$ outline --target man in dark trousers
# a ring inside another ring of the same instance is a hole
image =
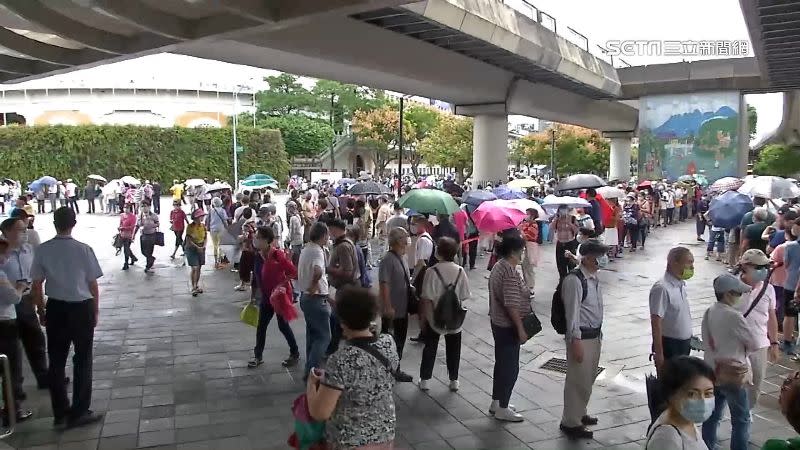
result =
[[[90,411],[92,391],[92,354],[94,331],[97,324],[99,311],[99,289],[97,279],[104,275],[91,247],[72,238],[72,231],[76,224],[75,212],[63,206],[54,212],[54,223],[57,233],[56,237],[40,245],[35,254],[31,269],[33,303],[36,307],[40,321],[46,326],[48,354],[50,365],[48,374],[52,407],[54,418],[54,427],[59,428],[87,425],[102,420],[103,416]],[[73,371],[73,393],[71,406],[64,383],[65,369],[70,346],[74,344]],[[46,280],[47,304],[45,306],[43,286]]]
[[[152,189],[153,195],[152,199],[153,205],[153,209],[156,214],[160,214],[160,198],[162,194],[162,189],[160,184],[158,181],[154,181],[152,185]]]
[[[84,189],[84,197],[86,198],[88,205],[88,213],[95,213],[95,206],[96,190],[97,192],[96,186],[94,181],[88,181]]]

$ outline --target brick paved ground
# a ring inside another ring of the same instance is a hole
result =
[[[171,265],[166,249],[158,249],[155,275],[146,276],[139,265],[131,271],[121,272],[122,256],[115,257],[110,244],[117,221],[115,217],[80,215],[75,237],[93,245],[106,275],[101,280],[101,313],[95,339],[93,410],[106,412],[104,423],[60,433],[53,431],[48,393],[36,390],[31,376],[26,377],[27,406],[35,411],[35,419],[21,425],[7,443],[16,448],[46,450],[126,449],[140,447],[167,449],[283,449],[292,424],[289,406],[303,386],[299,371],[283,369],[279,364],[289,351],[275,324],[270,327],[264,365],[252,371],[245,367],[254,343],[254,330],[237,321],[246,294],[232,291],[236,281],[232,273],[205,268],[201,280],[206,293],[196,298],[189,296],[188,268]],[[593,441],[570,443],[559,434],[558,425],[562,407],[563,375],[538,369],[549,357],[565,355],[563,341],[549,326],[549,305],[557,274],[554,266],[552,245],[543,247],[544,262],[537,272],[537,310],[546,326],[544,332],[523,346],[521,375],[511,400],[527,419],[521,424],[501,424],[488,416],[493,355],[488,316],[487,271],[480,269],[469,273],[474,295],[464,333],[460,376],[461,391],[449,393],[442,344],[431,390],[426,394],[410,383],[395,388],[398,423],[396,449],[505,449],[640,448],[649,419],[643,377],[652,370],[647,358],[650,340],[647,299],[648,288],[662,274],[667,250],[680,242],[690,245],[697,259],[695,277],[688,284],[697,333],[703,310],[714,300],[710,282],[722,267],[703,260],[704,249],[694,242],[693,225],[684,224],[652,234],[645,252],[629,254],[601,274],[606,304],[602,364],[606,369],[597,380],[589,411],[600,418]],[[770,367],[764,395],[755,413],[751,440],[755,449],[767,438],[794,435],[775,408],[780,379],[798,364],[787,361]],[[404,368],[417,377],[421,345],[407,344]],[[53,236],[50,214],[37,217],[37,228],[45,239]],[[301,319],[291,324],[303,349],[304,324]],[[725,421],[721,435],[729,435],[729,424]]]

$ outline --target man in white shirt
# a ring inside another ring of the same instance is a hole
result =
[[[65,187],[66,197],[68,202],[68,206],[77,214],[79,213],[79,209],[77,201],[78,199],[78,188],[72,179],[68,179]]]
[[[412,236],[416,234],[416,238],[413,252],[409,251],[408,253],[413,255],[413,261],[411,266],[412,276],[412,285],[421,287],[424,280],[425,270],[433,254],[434,248],[433,238],[428,231],[430,225],[426,216],[418,215],[412,218],[411,232]],[[420,325],[420,333],[416,336],[409,338],[413,342],[420,342],[423,340],[422,327]],[[422,318],[420,317],[420,323],[422,326]]]
[[[47,191],[49,200],[51,205],[51,213],[55,211],[57,207],[57,196],[59,189],[58,184],[53,184],[49,186]]]
[[[670,250],[667,259],[667,268],[664,276],[653,285],[650,291],[649,298],[654,360],[657,369],[660,373],[665,361],[678,356],[690,354],[690,342],[692,335],[692,320],[690,312],[690,305],[687,297],[685,280],[692,278],[694,258],[690,250],[684,247],[675,247]]]
[[[759,249],[750,249],[745,252],[740,259],[739,264],[742,270],[741,279],[753,289],[739,305],[739,310],[743,313],[748,324],[759,335],[758,349],[748,355],[753,373],[753,383],[749,387],[748,397],[751,409],[756,405],[760,395],[760,387],[765,377],[768,358],[773,363],[778,360],[779,353],[778,326],[776,314],[776,299],[774,287],[767,280],[771,260]]]
[[[309,241],[302,249],[299,260],[297,286],[301,293],[300,306],[303,312],[306,324],[306,331],[307,349],[304,379],[307,379],[309,373],[312,368],[318,367],[330,343],[331,337],[330,323],[331,307],[329,300],[329,290],[326,272],[327,258],[325,247],[328,243],[329,235],[327,226],[321,222],[316,222],[309,231]]]
[[[726,273],[717,277],[713,283],[715,293],[717,300],[705,313],[702,323],[702,339],[705,345],[704,359],[713,368],[717,369],[718,377],[723,373],[734,372],[733,367],[742,367],[746,370],[742,384],[725,383],[715,386],[715,409],[709,419],[703,423],[702,430],[703,439],[709,449],[717,447],[717,431],[724,412],[724,404],[728,404],[731,417],[731,449],[747,449],[751,421],[749,410],[748,394],[746,386],[752,379],[748,354],[758,349],[760,336],[747,322],[740,311],[740,305],[747,299],[742,295],[751,291],[750,287],[734,276]]]
[[[404,212],[404,208],[400,206],[396,200],[393,205],[394,213],[390,218],[386,221],[385,232],[387,236],[391,229],[399,227],[409,231],[408,220],[408,216]]]

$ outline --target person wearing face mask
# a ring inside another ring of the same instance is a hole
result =
[[[726,273],[714,279],[713,285],[717,301],[705,313],[702,323],[702,340],[705,345],[704,359],[717,373],[715,392],[715,407],[711,416],[702,426],[703,439],[709,449],[715,449],[718,442],[718,430],[725,406],[729,407],[732,427],[731,436],[731,450],[747,450],[751,423],[747,384],[752,381],[752,373],[747,355],[757,350],[759,346],[760,334],[748,324],[740,311],[743,295],[751,291],[750,287],[734,275]]]
[[[155,235],[159,228],[159,217],[151,211],[151,207],[149,203],[142,203],[140,207],[140,212],[133,235],[135,237],[136,233],[141,229],[140,242],[141,252],[146,258],[146,265],[144,269],[144,273],[151,273],[155,259],[153,255],[156,240]]]
[[[661,392],[666,400],[666,409],[655,421],[648,434],[644,450],[709,450],[702,438],[698,426],[707,420],[712,413],[715,404],[714,389],[714,373],[712,368],[701,359],[688,356],[681,356],[665,362],[664,375],[660,378]]]
[[[590,239],[582,244],[580,250],[581,259],[579,267],[565,277],[562,282],[561,294],[564,302],[566,325],[565,338],[566,342],[567,368],[564,389],[564,408],[560,428],[565,435],[572,439],[593,439],[593,433],[585,427],[598,424],[597,418],[587,415],[587,408],[600,359],[603,315],[603,298],[597,274],[599,270],[607,265],[609,260],[607,254],[610,248],[596,239]],[[587,291],[583,293],[585,284]]]
[[[776,362],[779,355],[775,291],[768,281],[770,260],[761,250],[751,249],[744,253],[739,262],[739,267],[741,271],[741,279],[752,288],[750,293],[740,305],[740,310],[744,315],[750,327],[757,331],[759,338],[758,349],[748,355],[753,373],[753,383],[749,387],[749,400],[751,409],[756,405],[760,394],[760,387],[766,373],[767,361]]]
[[[556,253],[555,258],[560,278],[564,278],[572,267],[566,253],[568,251],[574,254],[576,252],[578,245],[576,238],[579,228],[575,217],[569,214],[569,208],[565,205],[561,205],[558,209],[552,225],[556,239]]]
[[[796,342],[795,330],[797,325],[798,309],[800,290],[797,289],[800,282],[800,243],[797,238],[800,236],[800,219],[798,219],[791,225],[791,231],[792,239],[785,243],[783,249],[783,265],[786,271],[786,276],[784,286],[784,300],[783,341],[781,344],[781,349],[788,354],[795,354],[796,348]],[[785,238],[790,239],[788,233]]]
[[[690,342],[692,335],[692,319],[686,289],[686,281],[694,275],[694,259],[690,250],[684,247],[674,247],[669,252],[667,258],[667,267],[664,276],[653,285],[650,291],[649,298],[651,325],[653,339],[652,343],[653,357],[657,371],[661,376],[665,361],[675,357],[690,354]]]
[[[800,433],[800,372],[796,371],[789,374],[782,383],[778,399],[781,412],[797,433]],[[788,439],[771,439],[766,441],[762,447],[762,450],[796,450],[800,448],[800,438],[797,437]]]

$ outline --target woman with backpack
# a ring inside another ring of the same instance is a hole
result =
[[[437,315],[439,303],[443,301],[451,301],[456,300],[460,306],[471,297],[468,279],[463,267],[455,263],[455,257],[458,252],[458,245],[454,239],[447,237],[442,237],[437,241],[436,250],[436,256],[439,262],[426,270],[421,292],[420,299],[422,330],[422,340],[425,345],[422,353],[419,388],[424,391],[429,389],[429,381],[432,376],[440,335],[444,335],[446,350],[446,362],[450,381],[449,388],[453,393],[459,390],[458,372],[460,360],[462,331],[461,326],[447,329],[447,324],[442,323],[442,318]]]

